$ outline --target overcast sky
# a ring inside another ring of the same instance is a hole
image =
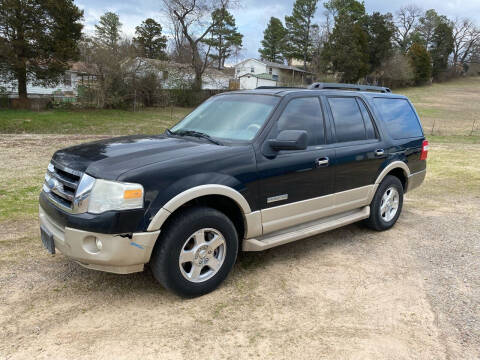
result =
[[[244,35],[244,48],[238,60],[258,56],[258,49],[263,38],[263,32],[271,16],[275,16],[283,20],[285,15],[291,14],[294,0],[239,0],[241,6],[233,11],[239,31]],[[123,25],[123,33],[127,36],[134,36],[135,26],[139,25],[146,18],[151,17],[161,23],[168,36],[168,30],[161,9],[162,0],[146,0],[126,1],[122,2],[117,0],[80,0],[75,3],[85,11],[85,24],[87,33],[93,32],[93,27],[103,13],[112,11],[118,14]],[[458,17],[469,17],[480,25],[480,0],[425,0],[421,1],[403,0],[366,0],[365,4],[368,13],[378,11],[382,13],[389,12],[395,13],[402,5],[415,4],[424,9],[434,8],[439,13],[451,18]],[[321,22],[323,9],[322,0],[320,0],[316,16],[316,21]]]

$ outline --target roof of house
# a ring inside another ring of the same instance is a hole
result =
[[[263,73],[261,74],[247,73],[238,77],[243,77],[247,76],[248,77],[250,76],[255,77],[261,79],[276,81],[278,81],[278,79],[275,79],[273,75],[271,74]]]
[[[84,62],[72,62],[74,63],[70,63],[70,68],[69,70],[73,72],[88,74],[92,75],[97,73],[98,71],[97,66],[93,64],[88,64]]]
[[[248,61],[253,60],[266,65],[270,67],[274,67],[282,69],[295,71],[300,72],[308,73],[308,72],[302,69],[296,67],[283,64],[279,63],[272,62],[250,58],[249,58],[235,65],[235,67],[236,67]]]
[[[179,63],[169,61],[138,57],[127,61],[140,61],[147,65],[155,67],[159,69],[181,69],[187,72],[194,72],[193,68],[191,64]],[[225,67],[224,69],[220,70],[214,67],[209,66],[205,70],[205,74],[212,76],[216,76],[233,77],[234,73],[234,69],[229,67]]]

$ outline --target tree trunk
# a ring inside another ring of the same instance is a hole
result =
[[[197,68],[195,68],[195,76],[193,85],[193,89],[196,90],[201,90],[202,88],[202,71]]]
[[[202,60],[201,60],[197,45],[195,42],[191,42],[192,56],[192,64],[195,75],[193,86],[194,91],[195,90],[201,90],[202,86],[203,64]]]
[[[22,68],[17,70],[17,75],[18,91],[18,95],[21,100],[26,100],[27,98],[27,83],[26,68],[24,67]]]
[[[219,56],[218,69],[221,70],[222,66],[222,55],[223,57],[222,50],[222,37],[220,33],[219,37],[219,41],[218,56]]]

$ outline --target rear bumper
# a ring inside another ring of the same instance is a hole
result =
[[[76,261],[81,265],[88,268],[103,271],[124,274],[142,271],[145,263],[149,261],[155,242],[159,235],[160,231],[147,232],[141,233],[133,233],[130,237],[120,234],[107,234],[85,231],[63,226],[54,221],[40,205],[39,210],[40,225],[44,227],[52,233],[55,244],[55,248],[68,257]],[[98,238],[102,243],[102,247],[99,250],[95,242]]]
[[[426,174],[426,169],[412,174],[408,177],[408,186],[407,191],[410,191],[420,186],[423,182],[425,178]]]

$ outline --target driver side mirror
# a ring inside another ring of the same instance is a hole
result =
[[[276,139],[271,139],[267,141],[271,149],[278,151],[281,150],[306,150],[308,143],[308,136],[306,131],[302,130],[282,130],[278,135]]]

